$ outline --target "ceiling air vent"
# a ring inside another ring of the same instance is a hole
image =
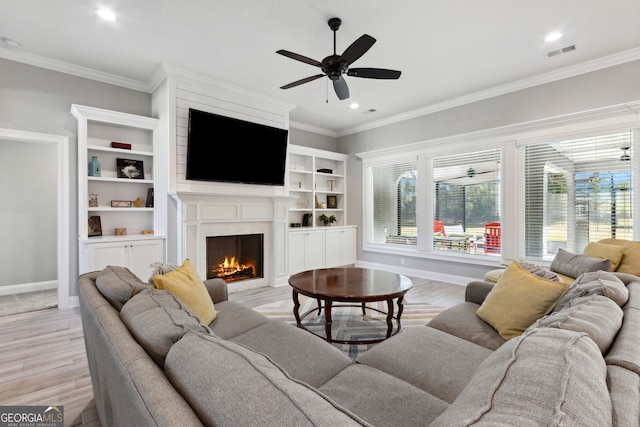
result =
[[[564,53],[568,53],[573,51],[576,50],[576,49],[575,45],[571,45],[563,48],[548,52],[547,55],[549,57],[560,55]]]

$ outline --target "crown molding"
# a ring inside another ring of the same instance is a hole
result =
[[[0,57],[14,61],[50,70],[80,77],[143,92],[150,92],[148,83],[119,76],[83,67],[22,51],[11,50],[4,48],[0,48]]]
[[[510,83],[442,102],[423,107],[415,110],[339,131],[337,133],[339,137],[397,123],[403,121],[445,110],[517,91],[599,70],[634,61],[640,59],[640,48],[633,49],[558,70],[542,74],[529,78]]]
[[[318,127],[317,126],[309,125],[304,123],[291,121],[289,126],[297,129],[314,133],[335,138],[339,135],[336,131]]]

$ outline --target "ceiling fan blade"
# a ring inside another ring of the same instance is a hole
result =
[[[319,78],[324,77],[324,74],[320,74],[316,75],[301,79],[288,84],[281,87],[281,89],[287,89],[306,83],[310,82]]]
[[[348,65],[354,62],[367,52],[373,45],[377,40],[371,36],[365,34],[352,43],[344,52],[341,57],[342,60],[346,61],[347,65]]]
[[[377,79],[397,79],[401,76],[401,71],[385,69],[373,68],[352,68],[347,71],[348,76]]]
[[[323,67],[322,63],[315,60],[302,55],[297,54],[286,50],[279,50],[275,53],[277,53],[290,58],[296,60],[315,66],[319,67]]]
[[[340,100],[348,99],[349,97],[349,90],[347,84],[345,80],[341,75],[340,78],[335,80],[333,80],[333,84],[334,88],[336,94]]]

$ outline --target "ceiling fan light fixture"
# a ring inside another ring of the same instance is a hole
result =
[[[630,155],[628,151],[630,148],[629,146],[625,146],[620,148],[623,150],[623,154],[621,156],[619,160],[622,162],[630,161],[631,159]]]

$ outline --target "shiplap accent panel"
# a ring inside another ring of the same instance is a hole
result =
[[[216,183],[196,183],[186,181],[186,164],[188,133],[188,112],[190,108],[283,129],[289,129],[289,113],[290,107],[259,96],[254,94],[249,94],[238,89],[216,84],[205,85],[201,82],[193,82],[182,79],[175,79],[176,147],[176,157],[169,161],[175,161],[177,191],[194,191],[217,192],[222,189],[223,193],[229,193],[223,189],[230,184]],[[235,144],[232,135],[222,135],[212,155],[212,165],[217,161],[224,161],[224,156],[232,157]],[[265,189],[253,189],[259,192]]]

